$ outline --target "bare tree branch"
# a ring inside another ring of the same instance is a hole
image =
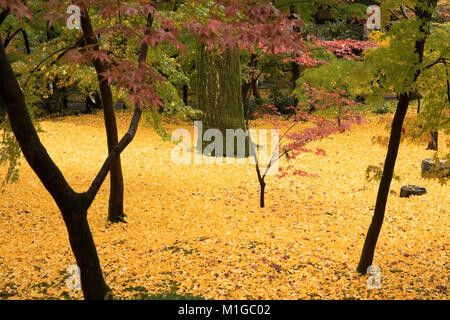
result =
[[[405,9],[403,5],[400,6],[401,12],[403,16],[404,17],[409,20],[409,16],[407,14]]]
[[[246,125],[248,134],[249,142],[249,146],[252,156],[253,157],[255,162],[258,179],[260,182],[264,180],[264,178],[261,174],[259,166],[259,164],[255,149],[256,144],[253,143],[251,138],[248,120],[247,118]]]
[[[27,84],[31,77],[38,68],[46,61],[51,57],[58,53],[60,53],[57,57],[50,65],[51,66],[52,66],[71,50],[78,47],[80,45],[83,40],[83,38],[81,38],[77,40],[77,42],[72,46],[63,48],[56,51],[50,54],[39,63],[31,72],[29,76],[25,82],[24,87],[25,88]]]
[[[6,37],[3,43],[3,47],[6,49],[8,46],[10,42],[18,33],[22,31],[21,27],[20,29],[16,30],[11,36]]]
[[[86,194],[88,198],[88,206],[92,203],[98,191],[105,179],[108,174],[111,167],[114,161],[129,144],[134,138],[136,133],[137,129],[142,113],[142,108],[136,105],[134,112],[129,128],[127,132],[113,149],[106,159],[102,167],[95,178]]]
[[[392,9],[388,9],[388,10],[395,19],[396,21],[399,20],[400,20],[400,18]]]
[[[424,70],[428,69],[439,63],[443,63],[446,64],[446,58],[443,58],[441,55],[439,58],[425,67],[424,67],[423,71]]]

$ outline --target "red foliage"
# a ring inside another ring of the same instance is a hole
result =
[[[131,23],[139,19],[127,19],[127,25],[122,24],[118,21],[112,25],[100,27],[94,30],[94,35],[102,35],[107,34],[116,35],[120,34],[130,39],[134,37],[139,39],[153,48],[163,43],[171,45],[178,49],[184,49],[184,45],[179,39],[179,34],[186,31],[190,32],[197,37],[199,42],[206,44],[208,48],[217,48],[221,50],[228,48],[234,48],[247,49],[251,52],[261,50],[266,54],[275,54],[282,53],[299,55],[298,62],[307,65],[315,65],[319,62],[309,57],[308,49],[304,41],[295,30],[301,22],[290,18],[273,6],[271,1],[262,1],[258,2],[247,0],[220,0],[211,5],[210,15],[206,20],[202,17],[189,16],[186,21],[174,21],[159,14],[156,9],[154,2],[143,0],[118,4],[114,2],[102,0],[76,0],[71,3],[80,6],[82,12],[91,6],[97,8],[103,20],[107,20],[116,17],[119,13],[123,16],[132,17],[152,15],[158,23],[154,23],[150,34],[144,36],[145,27]],[[99,60],[108,66],[109,71],[103,74],[109,83],[130,91],[129,100],[133,103],[144,103],[151,106],[160,105],[160,101],[155,89],[155,83],[165,80],[154,73],[150,67],[141,67],[133,61],[122,60],[99,48],[86,47],[74,49],[70,56],[75,63],[89,63],[95,60]],[[48,0],[48,6],[49,10],[47,18],[52,21],[59,19],[66,19],[65,11],[68,4],[57,0]],[[203,0],[194,0],[200,3],[207,3]],[[18,0],[13,2],[20,4]]]
[[[369,41],[362,41],[349,39],[345,40],[330,40],[328,41],[324,40],[320,40],[316,38],[309,38],[313,43],[317,45],[325,48],[329,51],[336,55],[337,57],[344,58],[351,60],[355,60],[359,59],[362,53],[366,50],[377,47],[376,43]]]
[[[317,89],[309,85],[305,85],[304,88],[306,94],[309,98],[307,102],[311,105],[317,108],[324,110],[337,105],[352,107],[358,105],[358,103],[352,100],[345,98],[345,92],[340,89],[336,89],[330,93],[324,89]]]
[[[294,20],[289,19],[288,15],[281,12],[272,5],[270,1],[260,1],[258,4],[253,1],[237,1],[223,0],[215,2],[214,8],[224,7],[224,16],[217,14],[213,14],[207,22],[203,23],[194,17],[185,23],[186,28],[196,34],[200,42],[205,43],[208,48],[217,47],[221,49],[228,48],[235,48],[248,49],[252,54],[257,47],[268,53],[275,54],[282,52],[287,53],[292,53],[306,51],[306,47],[304,42],[293,28],[298,26],[299,22]]]
[[[12,14],[20,18],[27,18],[31,19],[32,15],[32,13],[30,9],[26,7],[26,5],[20,0],[0,0],[0,6],[4,8],[5,9],[9,9],[11,14]]]
[[[307,103],[318,109],[324,110],[333,107],[338,107],[340,112],[337,123],[331,119],[309,113],[302,110],[302,104],[298,107],[290,107],[296,111],[296,116],[290,124],[281,123],[277,120],[280,114],[275,106],[271,105],[267,106],[269,113],[264,117],[274,126],[285,133],[281,137],[279,143],[279,155],[277,159],[271,162],[271,165],[284,156],[288,159],[288,164],[287,168],[278,167],[280,172],[277,176],[280,178],[287,176],[291,170],[293,175],[305,176],[310,174],[306,172],[295,168],[291,160],[296,159],[301,153],[313,153],[318,156],[326,156],[325,150],[318,148],[315,151],[307,147],[307,143],[322,139],[332,134],[343,132],[348,129],[354,124],[358,124],[362,122],[362,116],[352,111],[351,108],[358,105],[355,101],[345,98],[345,92],[338,89],[332,92],[328,92],[323,89],[317,89],[307,86],[306,93],[309,98]],[[299,132],[294,131],[293,129],[299,122],[308,122],[314,125]]]

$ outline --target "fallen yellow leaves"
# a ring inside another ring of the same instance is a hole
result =
[[[425,186],[429,192],[422,197],[400,198],[394,194],[389,198],[385,221],[377,248],[374,263],[381,268],[381,290],[368,290],[365,277],[360,277],[355,270],[375,203],[377,184],[365,182],[365,170],[368,165],[383,162],[386,148],[371,142],[372,137],[386,134],[372,117],[369,122],[343,134],[333,135],[312,145],[326,150],[327,157],[305,154],[296,159],[295,167],[318,177],[289,176],[285,178],[268,177],[265,209],[258,207],[259,185],[252,165],[175,165],[170,161],[171,142],[164,142],[151,128],[141,126],[135,139],[122,155],[125,180],[125,208],[128,224],[106,225],[107,204],[109,183],[105,182],[89,212],[89,220],[107,282],[117,296],[130,297],[143,288],[151,293],[166,292],[175,288],[179,294],[188,293],[214,299],[370,299],[449,299],[449,187],[432,180],[423,180],[420,175],[420,161],[433,155],[425,146],[402,142],[395,172],[402,178],[399,182],[393,181],[391,189],[398,192],[402,185],[411,183]],[[24,163],[18,183],[8,185],[0,197],[0,294],[2,298],[33,299],[61,298],[65,295],[74,298],[82,298],[81,291],[70,291],[65,284],[67,267],[75,263],[61,216],[53,201],[29,167]],[[85,191],[107,154],[102,115],[83,115],[64,118],[60,121],[43,121],[40,135],[48,151],[76,191]],[[119,113],[118,119],[120,132],[125,132],[130,113]],[[192,128],[192,123],[168,124],[169,132],[179,127]],[[263,127],[264,123],[257,120],[251,127]]]

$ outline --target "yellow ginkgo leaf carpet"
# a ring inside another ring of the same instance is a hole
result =
[[[259,209],[259,187],[254,167],[250,164],[232,165],[178,165],[171,162],[172,142],[162,140],[154,130],[142,123],[135,139],[122,155],[125,184],[125,208],[128,224],[106,224],[109,181],[105,182],[89,212],[89,220],[106,280],[118,298],[132,297],[140,292],[157,293],[172,292],[219,299],[449,299],[450,263],[450,186],[421,178],[420,161],[434,155],[424,144],[405,142],[401,143],[396,170],[401,181],[393,181],[384,223],[376,250],[374,264],[381,268],[381,289],[367,289],[367,276],[359,276],[355,271],[373,211],[378,184],[364,180],[366,167],[384,162],[386,147],[371,143],[373,136],[388,135],[375,116],[370,116],[368,122],[343,133],[312,143],[309,147],[325,149],[327,155],[302,154],[294,163],[296,168],[308,172],[311,176],[267,177],[266,208]],[[6,186],[0,196],[0,298],[19,299],[82,298],[82,292],[66,287],[67,268],[75,263],[61,216],[55,203],[23,159],[19,181]],[[76,191],[85,191],[99,169],[106,154],[106,139],[102,116],[98,114],[66,117],[42,122],[40,136],[48,151]],[[400,187],[407,184],[424,186],[428,192],[421,197],[399,198]],[[121,134],[126,130],[131,114],[125,112],[117,115]],[[179,122],[166,125],[169,132],[184,126],[192,131],[192,124]],[[441,151],[448,151],[447,137],[440,135]],[[252,126],[263,127],[265,122],[257,121]],[[0,178],[7,170],[1,167]]]

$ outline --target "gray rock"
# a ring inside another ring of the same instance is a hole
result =
[[[122,110],[127,109],[127,108],[124,102],[123,101],[119,101],[114,103],[114,108],[118,110]]]
[[[432,177],[450,177],[450,164],[449,164],[445,161],[441,161],[439,165],[440,166],[437,166],[434,160],[430,158],[426,159],[424,159],[421,164],[421,173],[423,178]]]
[[[425,188],[420,186],[409,185],[401,187],[400,193],[400,197],[409,197],[412,195],[414,195],[419,196],[424,194],[427,192]]]

